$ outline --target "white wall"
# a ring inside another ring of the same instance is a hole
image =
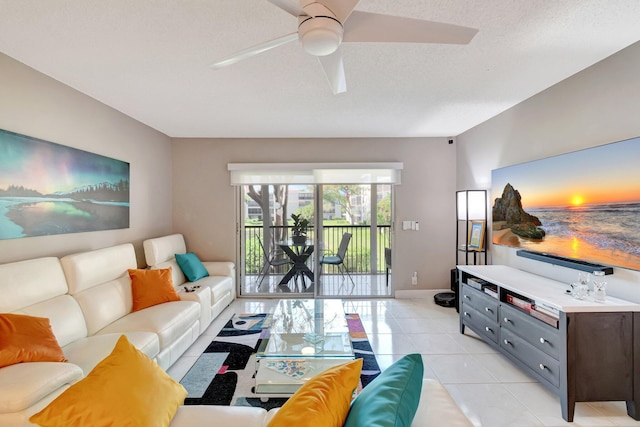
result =
[[[206,259],[220,259],[235,260],[235,228],[236,220],[234,190],[229,183],[228,163],[275,162],[403,162],[402,184],[396,188],[395,224],[396,229],[393,277],[395,289],[440,289],[450,287],[449,271],[455,264],[455,147],[442,138],[388,139],[367,139],[173,139],[174,179],[174,231],[185,234],[188,247]],[[420,222],[420,231],[402,231],[398,226],[402,220],[416,220]],[[410,285],[412,271],[418,271],[419,284],[416,288]]]
[[[548,89],[486,122],[458,136],[457,141],[457,189],[490,189],[491,170],[502,167],[640,136],[640,43],[637,43]],[[575,280],[577,271],[517,257],[514,249],[491,245],[490,250],[492,263],[511,265],[568,283]],[[616,268],[613,276],[607,276],[610,294],[640,303],[640,272]],[[602,169],[615,168],[615,165],[602,164]]]
[[[0,240],[0,263],[8,262],[44,256],[57,256],[129,242],[135,243],[139,266],[144,266],[141,244],[142,240],[171,232],[172,221],[171,188],[172,176],[170,138],[67,86],[44,75],[0,53],[0,128],[125,161],[130,163],[131,183],[130,229],[126,229],[6,240]]]

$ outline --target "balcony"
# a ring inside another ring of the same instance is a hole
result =
[[[276,242],[289,240],[291,227],[270,227],[266,237],[262,226],[245,226],[245,256],[243,284],[241,291],[241,295],[252,295],[282,293],[313,293],[318,296],[390,296],[390,288],[388,284],[385,260],[385,248],[390,248],[390,225],[378,225],[373,231],[370,225],[323,225],[322,251],[313,255],[331,255],[336,253],[344,233],[353,234],[345,257],[345,266],[353,282],[335,266],[323,265],[318,287],[307,278],[295,277],[282,286],[281,281],[291,266],[287,264],[276,267],[266,266],[260,240],[264,243],[266,250],[277,259],[287,258]],[[315,229],[309,229],[308,242],[315,242]],[[312,256],[307,262],[307,266],[314,271]]]

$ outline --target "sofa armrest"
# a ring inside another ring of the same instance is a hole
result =
[[[267,425],[267,412],[265,409],[253,407],[235,406],[197,405],[179,406],[175,416],[171,422],[170,427],[209,427],[214,425],[218,427],[262,427]]]
[[[224,261],[220,261],[214,262],[208,261],[210,262],[202,262],[202,263],[211,276],[226,276],[230,277],[235,278],[235,266],[233,262]]]

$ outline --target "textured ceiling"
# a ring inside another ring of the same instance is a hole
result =
[[[296,41],[218,71],[207,67],[212,61],[258,43],[296,31],[297,20],[265,0],[0,0],[0,51],[172,137],[392,137],[455,136],[556,83],[601,60],[640,39],[640,0],[360,0],[358,10],[431,20],[478,28],[479,32],[469,45],[354,44],[342,45],[348,92],[333,96],[316,58],[305,53]]]

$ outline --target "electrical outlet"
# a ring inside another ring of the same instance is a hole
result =
[[[417,272],[414,272],[412,276],[411,282],[412,286],[416,286],[418,283],[418,281]]]

